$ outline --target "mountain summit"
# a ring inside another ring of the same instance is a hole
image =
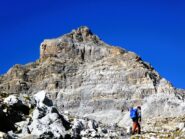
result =
[[[32,96],[43,89],[61,114],[65,111],[74,116],[90,118],[107,125],[116,125],[123,128],[127,128],[130,123],[128,109],[132,106],[142,105],[143,119],[147,119],[161,117],[176,117],[185,114],[184,91],[175,88],[165,79],[158,74],[151,65],[144,61],[135,53],[118,47],[107,44],[93,34],[89,28],[83,26],[69,33],[55,39],[48,39],[43,41],[40,46],[40,58],[36,62],[23,65],[16,65],[9,70],[6,74],[0,77],[0,91],[2,96],[13,94],[15,95],[26,94]]]
[[[43,42],[40,47],[40,56],[41,60],[44,59],[46,59],[48,57],[59,57],[63,59],[67,57],[67,54],[69,59],[77,59],[81,58],[82,60],[95,61],[98,59],[101,59],[101,57],[108,56],[111,52],[116,51],[114,47],[114,49],[107,44],[106,44],[102,41],[97,36],[93,34],[89,28],[84,26],[74,30],[70,33],[64,35],[58,38],[54,39],[48,39]],[[120,49],[119,51],[117,48],[117,52],[120,53],[124,50],[122,50]]]

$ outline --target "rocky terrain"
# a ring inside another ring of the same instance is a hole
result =
[[[130,138],[127,133],[130,128],[131,122],[128,109],[132,106],[142,105],[142,135],[138,136],[133,136],[132,138],[185,138],[185,103],[184,101],[185,91],[181,89],[177,89],[165,79],[161,77],[149,63],[145,62],[135,53],[116,46],[112,46],[105,43],[97,36],[93,34],[89,28],[85,27],[81,27],[69,33],[55,39],[48,39],[41,43],[40,48],[40,58],[35,62],[24,65],[16,65],[9,70],[6,74],[0,76],[0,98],[1,96],[0,119],[4,123],[0,125],[1,136],[5,138],[81,138]]]
[[[122,131],[117,131],[111,127],[109,127],[92,119],[76,117],[67,113],[62,113],[64,114],[59,113],[57,109],[53,104],[52,100],[48,98],[45,91],[41,91],[37,93],[32,97],[27,95],[19,96],[11,95],[4,99],[2,103],[0,114],[1,122],[1,126],[0,130],[8,133],[0,132],[0,138],[8,138],[18,139],[16,138],[29,139],[31,138],[36,139],[38,138],[43,139],[50,139],[52,138],[57,139],[65,138],[65,139],[86,137],[87,138],[112,138],[117,137],[122,134],[127,134]]]

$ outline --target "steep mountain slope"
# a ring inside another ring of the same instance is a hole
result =
[[[128,113],[129,106],[133,106],[142,105],[143,118],[156,117],[161,117],[179,116],[185,114],[184,91],[175,89],[170,83],[159,75],[150,64],[143,61],[139,56],[134,53],[118,47],[108,45],[91,32],[89,28],[85,27],[81,27],[69,33],[55,39],[48,39],[41,43],[40,50],[40,59],[33,63],[30,63],[26,65],[16,65],[0,78],[0,91],[2,96],[9,94],[34,94],[41,90],[45,90],[53,101],[55,106],[62,112],[67,111],[73,115],[81,117],[89,117],[105,124],[117,124],[121,127],[126,127],[130,124]]]

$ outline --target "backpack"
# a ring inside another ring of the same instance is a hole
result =
[[[133,118],[131,119],[136,118],[137,118],[137,109],[133,109],[133,107],[130,111],[130,118]]]

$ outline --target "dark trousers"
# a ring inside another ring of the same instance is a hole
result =
[[[135,119],[131,119],[133,120],[132,133],[133,134],[137,133],[140,134],[141,130],[140,123],[139,123],[137,118],[133,118]]]

